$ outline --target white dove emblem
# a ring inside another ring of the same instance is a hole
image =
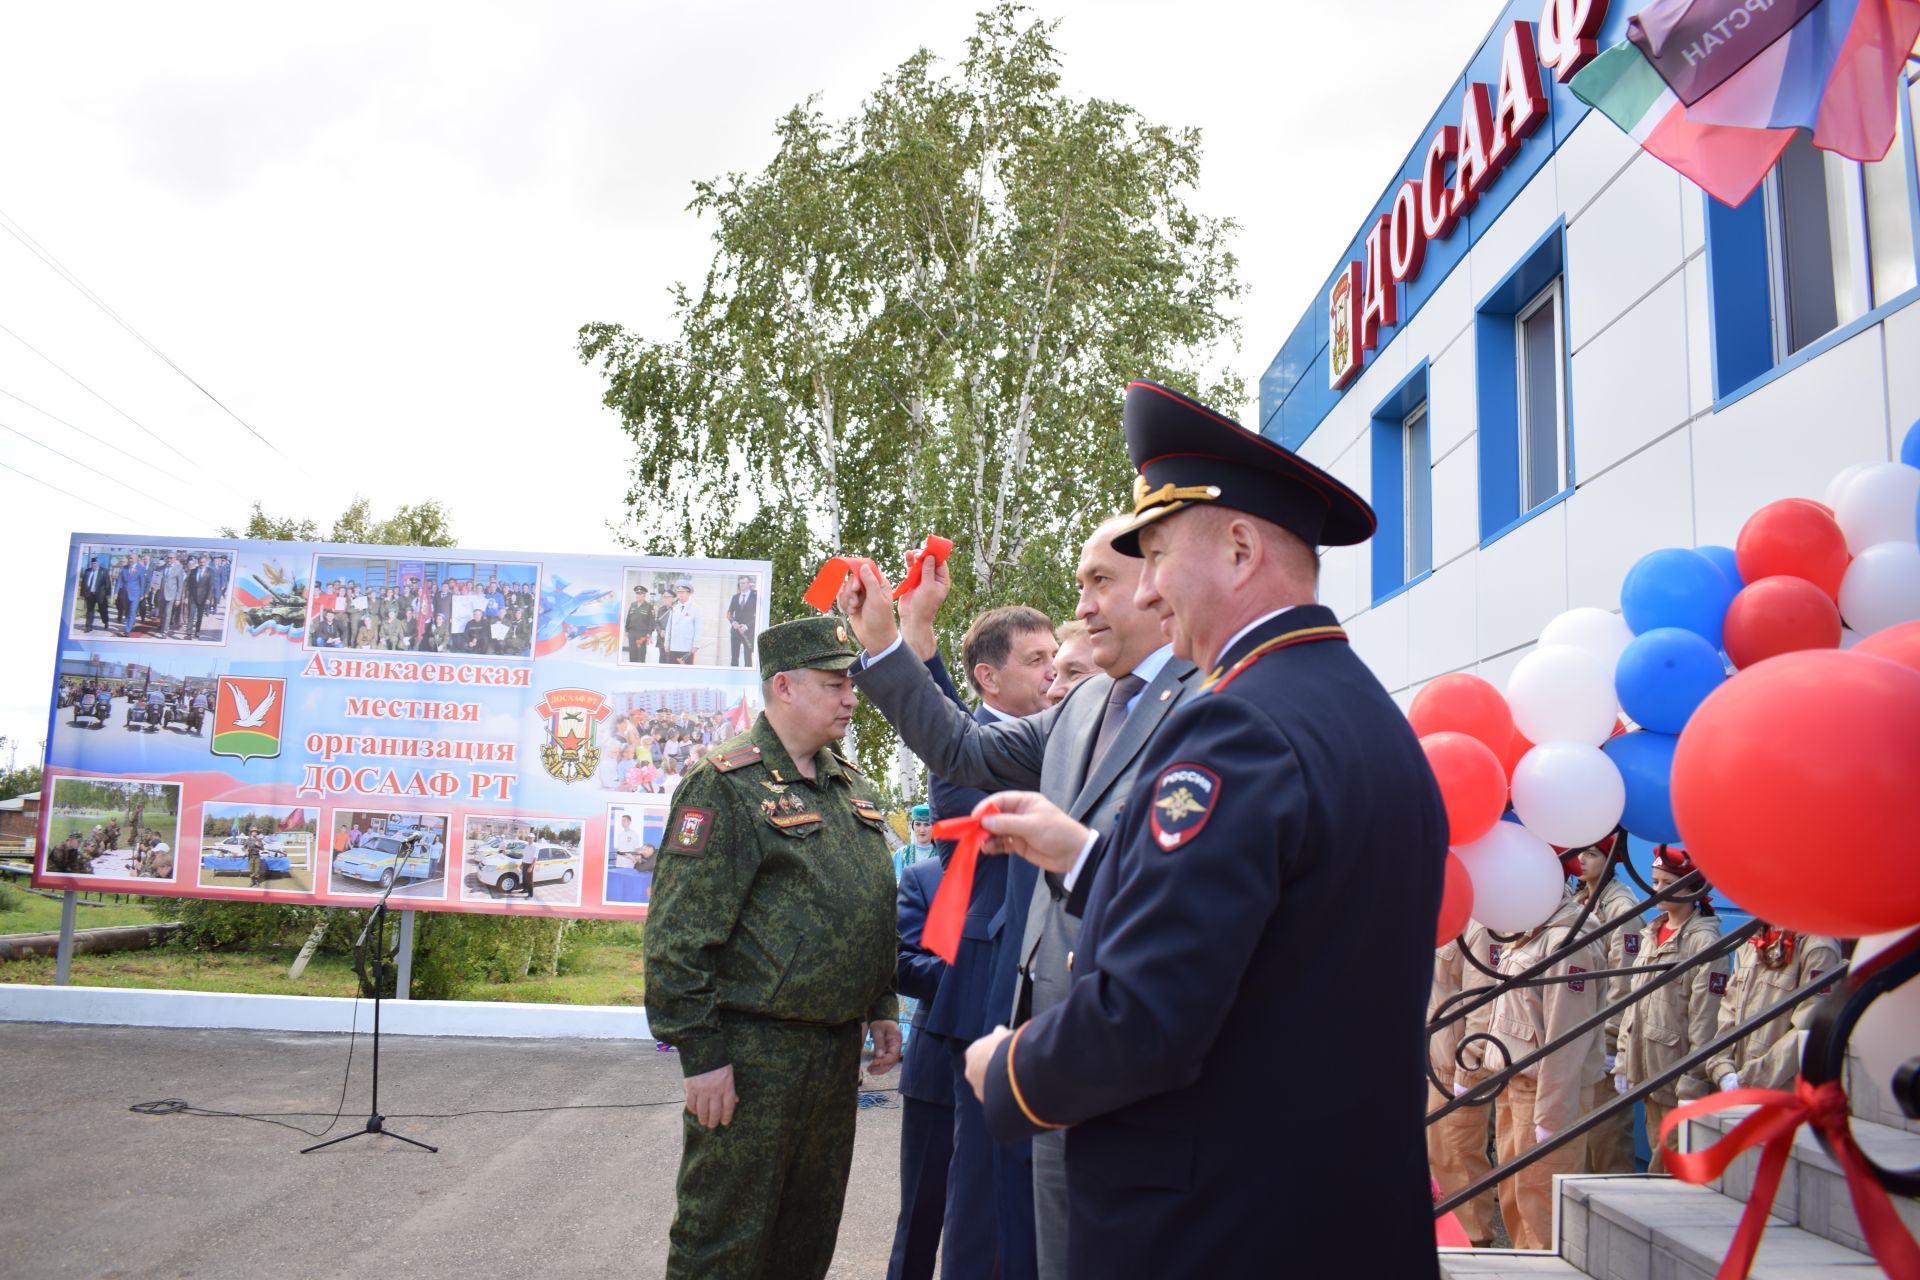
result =
[[[261,726],[267,713],[277,697],[277,689],[270,688],[264,701],[257,709],[252,707],[240,687],[229,680],[226,685],[233,698],[238,714],[232,725],[236,728],[252,728]]]

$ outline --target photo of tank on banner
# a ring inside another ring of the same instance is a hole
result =
[[[646,915],[652,859],[675,787],[717,743],[748,728],[761,707],[754,645],[767,624],[767,562],[567,555],[91,534],[73,538],[55,657],[44,807],[33,883],[49,888],[364,907],[388,891],[410,909],[623,918]]]

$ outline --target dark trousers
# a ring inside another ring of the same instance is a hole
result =
[[[206,606],[203,602],[190,599],[187,606],[188,624],[193,638],[200,638]]]
[[[944,1217],[947,1176],[952,1149],[953,1109],[948,1104],[903,1096],[900,1166],[900,1207],[886,1280],[932,1280]],[[927,1039],[926,1046],[935,1047],[935,1042]]]
[[[732,1124],[709,1130],[683,1111],[683,1146],[666,1274],[669,1280],[717,1277],[816,1280],[826,1274],[834,1253],[853,1152],[862,1036],[858,1025],[823,1028],[729,1020],[725,1035],[739,1101]]]
[[[627,656],[630,663],[643,663],[647,661],[649,638],[643,637],[636,640],[629,640]]]
[[[534,895],[534,887],[536,864],[523,864],[522,869],[525,896],[531,899]]]
[[[730,665],[737,667],[749,666],[752,662],[754,643],[754,637],[750,630],[745,632],[735,631],[730,628]]]
[[[86,607],[85,629],[89,632],[93,629],[93,620],[97,614],[103,627],[109,627],[107,605],[105,596],[90,595],[85,597]]]
[[[944,1280],[970,1280],[996,1275],[998,1225],[992,1173],[992,1142],[987,1133],[982,1106],[965,1077],[966,1039],[948,1041],[953,1061],[954,1097],[952,1151],[947,1178],[941,1274]]]

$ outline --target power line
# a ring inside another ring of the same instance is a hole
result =
[[[111,319],[172,369],[217,407],[245,429],[264,445],[279,455],[279,449],[251,424],[237,414],[122,316],[82,281],[8,214],[0,209],[0,226]]]
[[[0,388],[0,396],[5,396],[55,422],[60,424],[105,447],[122,453],[143,466],[149,467],[177,483],[187,483],[181,477],[138,455],[133,454],[117,443],[108,441],[74,424],[7,390]]]
[[[138,497],[154,502],[191,519],[200,519],[191,513],[163,498],[145,492],[85,461],[72,456],[0,420],[0,430],[4,430],[112,483],[117,485]]]
[[[0,323],[0,331],[5,333],[90,394],[158,442],[164,445],[184,461],[194,465],[194,460],[168,441],[127,413],[83,381],[53,360],[5,325]]]
[[[38,477],[1,461],[0,468],[24,477],[67,497],[86,504],[111,516],[118,518],[120,513],[113,512],[98,503],[62,488]]]

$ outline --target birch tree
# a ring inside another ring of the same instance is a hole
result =
[[[849,117],[830,121],[817,98],[795,107],[775,125],[773,158],[761,171],[696,182],[690,212],[713,223],[714,256],[700,287],[675,289],[675,333],[653,338],[604,321],[582,327],[578,351],[606,376],[605,400],[634,446],[626,537],[641,551],[772,559],[774,620],[800,616],[811,573],[828,554],[871,555],[897,575],[902,552],[933,532],[954,539],[954,593],[943,619],[949,646],[980,609],[1030,603],[1060,620],[1072,614],[1077,547],[1098,521],[1128,504],[1131,479],[1119,422],[1126,382],[1151,376],[1234,410],[1244,394],[1237,380],[1203,365],[1237,337],[1232,222],[1193,209],[1202,156],[1198,131],[1155,124],[1124,104],[1065,93],[1053,24],[1005,2],[982,15],[957,64],[921,48],[888,74]],[[883,760],[889,740],[864,720],[860,754],[870,766]]]

